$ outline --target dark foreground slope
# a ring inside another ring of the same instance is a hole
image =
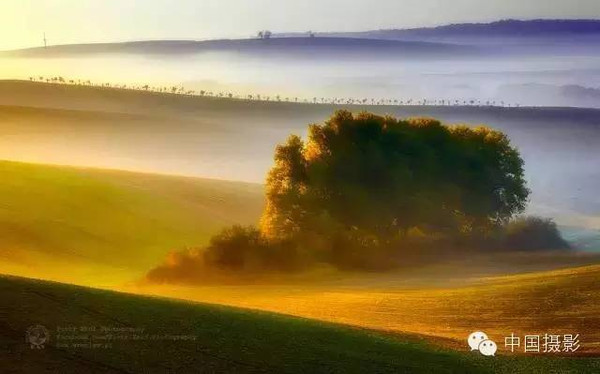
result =
[[[377,373],[420,372],[599,372],[600,361],[596,359],[572,359],[485,357],[468,353],[456,353],[439,350],[413,338],[386,336],[308,320],[217,306],[143,297],[53,283],[0,276],[0,296],[6,308],[0,321],[0,371],[17,373],[70,372],[102,373],[155,372],[276,372],[280,373],[359,372]],[[45,325],[50,333],[50,339],[43,349],[32,349],[25,341],[27,327],[37,324]],[[75,333],[64,328],[77,328]],[[90,345],[90,335],[95,339]]]

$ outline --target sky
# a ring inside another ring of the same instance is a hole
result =
[[[509,18],[525,19],[538,18],[588,18],[600,19],[600,0],[594,0],[353,0],[100,0],[2,0],[0,7],[0,50],[40,46],[45,32],[50,44],[61,44],[159,39],[206,39],[247,37],[255,35],[258,30],[269,29],[274,32],[297,31],[357,31],[361,30],[429,26],[460,22],[484,22]]]

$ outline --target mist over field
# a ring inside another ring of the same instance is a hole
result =
[[[600,107],[600,52],[600,37],[581,43],[523,42],[519,44],[490,41],[485,47],[482,43],[468,44],[462,40],[436,41],[351,39],[330,37],[288,38],[206,41],[171,41],[55,46],[0,54],[0,70],[5,78],[27,79],[32,76],[62,76],[68,79],[92,80],[97,83],[162,86],[183,86],[188,90],[220,92],[243,96],[252,95],[308,100],[336,97],[362,99],[443,100],[456,104],[493,102],[514,105]]]

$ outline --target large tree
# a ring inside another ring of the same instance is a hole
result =
[[[211,276],[212,270],[243,271],[254,274],[266,270],[290,271],[304,268],[312,263],[323,262],[342,268],[365,269],[383,269],[438,254],[440,249],[453,249],[466,244],[479,248],[534,249],[567,247],[551,221],[534,218],[507,223],[511,218],[524,210],[529,192],[525,185],[522,159],[505,134],[485,127],[446,126],[433,119],[398,119],[362,113],[355,116],[347,111],[337,111],[326,123],[310,125],[306,142],[294,135],[276,148],[273,167],[268,174],[266,188],[266,205],[259,228],[234,226],[213,237],[208,247],[179,254],[149,273],[150,279],[172,281],[202,275]],[[495,233],[491,237],[481,238],[488,233]]]
[[[413,119],[403,120],[366,113],[355,115],[347,111],[337,111],[326,123],[310,125],[306,143],[299,136],[292,136],[275,150],[275,164],[267,177],[267,205],[261,221],[261,232],[269,238],[289,238],[299,234],[317,231],[351,230],[380,238],[403,236],[412,228],[431,235],[448,235],[486,231],[507,221],[514,215],[524,210],[529,192],[525,184],[522,159],[505,134],[485,127],[446,126],[434,119]]]

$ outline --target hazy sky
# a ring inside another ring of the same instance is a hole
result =
[[[507,18],[600,18],[600,0],[356,0],[1,0],[0,11],[0,50],[41,45],[44,30],[51,44],[57,44],[150,39],[202,39],[228,37],[243,37],[254,35],[258,29],[269,29],[275,32],[286,31],[344,31],[386,28],[398,28],[435,25],[456,22],[488,21]]]

